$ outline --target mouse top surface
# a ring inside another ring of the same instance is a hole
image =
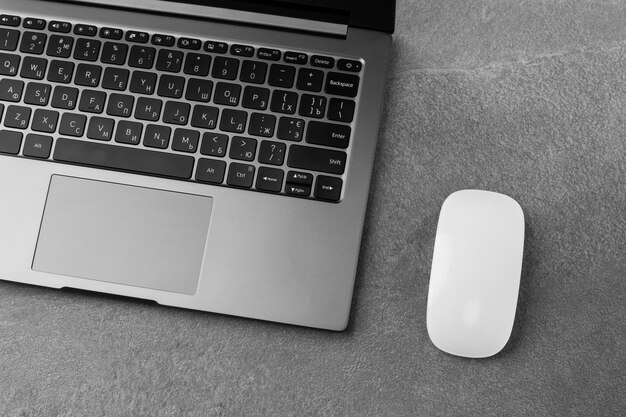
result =
[[[509,339],[513,325],[518,295],[522,261],[524,234],[524,215],[518,203],[510,197],[498,193],[478,190],[462,190],[451,194],[443,203],[438,222],[429,287],[427,313],[427,329],[432,342],[441,350],[454,355],[475,358],[489,357],[499,352]]]

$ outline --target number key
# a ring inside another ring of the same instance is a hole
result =
[[[152,68],[156,52],[155,48],[136,45],[131,48],[128,65],[132,67],[136,67],[141,68],[148,69]]]
[[[28,31],[23,33],[22,41],[20,47],[20,51],[24,53],[30,53],[39,55],[43,53],[45,45],[47,39],[47,35],[43,33],[37,32],[32,32]]]
[[[5,50],[14,51],[16,50],[20,34],[19,30],[8,29],[0,29],[0,50]]]
[[[230,80],[236,80],[239,65],[239,61],[233,58],[221,57],[215,57],[212,73],[213,78],[218,78]]]
[[[52,35],[46,51],[47,56],[66,58],[70,57],[74,41],[73,37],[58,35]]]
[[[83,38],[79,38],[76,42],[76,47],[74,53],[74,58],[78,60],[82,60],[89,61],[93,62],[97,60],[100,52],[101,42],[97,40],[87,39]]]

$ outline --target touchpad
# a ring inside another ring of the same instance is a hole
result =
[[[212,206],[212,198],[208,197],[92,180],[54,175],[51,180],[32,268],[33,270],[114,283],[180,293],[195,294],[204,252]]]

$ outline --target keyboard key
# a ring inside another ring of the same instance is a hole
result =
[[[322,89],[324,79],[324,75],[323,71],[313,69],[305,68],[300,68],[296,85],[299,90],[309,91],[314,92],[320,92]]]
[[[224,178],[226,167],[226,163],[222,161],[204,158],[200,158],[198,161],[198,167],[197,165],[195,180],[202,182],[217,184],[221,184]]]
[[[198,39],[193,38],[181,37],[178,41],[177,46],[182,49],[197,50],[201,49],[202,45],[202,42]]]
[[[101,91],[86,89],[85,88],[82,92],[79,104],[79,110],[83,112],[94,113],[101,114],[104,110],[106,98],[106,93]]]
[[[15,76],[19,67],[20,61],[21,59],[19,55],[8,54],[4,53],[0,53],[0,75]]]
[[[286,117],[281,117],[279,121],[277,132],[277,137],[280,139],[294,141],[300,141],[302,140],[305,123],[303,119],[294,118]]]
[[[109,42],[105,42],[102,51],[101,62],[109,64],[119,65],[123,65],[126,61],[126,57],[128,52],[128,45],[121,43]]]
[[[303,65],[307,63],[308,62],[308,58],[307,54],[289,51],[286,51],[283,57],[283,61],[287,63]]]
[[[20,151],[23,134],[19,132],[4,130],[0,130],[0,153],[17,155]]]
[[[224,109],[221,116],[220,125],[220,129],[227,132],[239,133],[243,133],[245,131],[247,119],[247,113],[243,111],[231,109]]]
[[[44,78],[48,62],[46,59],[27,56],[24,60],[20,74],[20,76],[24,78],[40,80]]]
[[[95,117],[91,117],[87,131],[87,137],[91,139],[99,140],[104,141],[110,141],[113,135],[113,133],[115,122],[113,119],[93,116]]]
[[[267,64],[262,62],[252,61],[246,60],[242,62],[242,67],[240,76],[240,80],[244,82],[260,84],[264,84],[267,70]]]
[[[185,98],[192,101],[205,102],[205,103],[210,101],[213,85],[213,81],[208,80],[192,78],[188,80]]]
[[[276,122],[276,116],[268,114],[256,113],[252,113],[250,116],[250,120],[249,124],[248,133],[255,136],[271,137],[274,135],[274,131]]]
[[[263,48],[259,48],[257,52],[257,58],[267,60],[277,61],[280,60],[281,56],[281,52],[279,50],[275,49]]]
[[[111,94],[109,98],[107,109],[107,114],[112,116],[125,117],[130,117],[132,113],[132,110],[134,102],[134,97],[129,95],[115,94]]]
[[[327,118],[331,120],[349,123],[352,122],[354,114],[355,108],[355,102],[351,100],[342,99],[336,98],[331,98],[329,102]]]
[[[156,121],[160,119],[161,110],[162,106],[162,101],[158,99],[154,99],[143,97],[138,98],[138,99],[134,117],[141,120]]]
[[[42,106],[46,106],[48,103],[52,89],[49,84],[35,83],[32,82],[27,85],[25,94],[24,95],[24,103],[27,104]]]
[[[50,66],[47,80],[51,82],[64,83],[66,84],[71,82],[74,70],[74,63],[70,61],[65,61],[53,60],[50,62]]]
[[[19,102],[21,99],[24,87],[24,82],[20,80],[3,78],[4,79],[0,79],[0,101]]]
[[[206,41],[204,45],[204,50],[207,52],[223,54],[227,52],[228,50],[228,46],[226,43],[213,41]]]
[[[107,27],[102,27],[100,30],[99,36],[102,38],[116,40],[121,40],[123,36],[123,31],[120,29],[113,28]]]
[[[239,66],[239,62],[237,59],[218,56],[214,60],[212,72],[212,77],[217,78],[229,80],[234,80],[236,79]]]
[[[36,134],[28,134],[25,139],[24,143],[23,154],[24,156],[38,158],[43,159],[47,159],[50,155],[52,144],[53,138],[49,136],[40,135]]]
[[[97,34],[97,30],[96,26],[90,25],[80,24],[76,24],[78,25],[75,25],[73,33],[80,36],[94,36]]]
[[[286,184],[285,187],[285,192],[286,194],[295,196],[300,197],[307,197],[309,196],[311,191],[311,187],[306,185],[292,184]]]
[[[284,175],[283,171],[279,169],[266,167],[260,167],[258,173],[257,177],[256,188],[263,191],[276,192],[280,192],[282,188],[282,183]]]
[[[151,43],[154,45],[167,47],[171,47],[175,45],[175,37],[170,35],[166,35],[156,34],[152,36],[152,38]]]
[[[355,97],[358,92],[360,78],[356,75],[343,73],[329,72],[327,75],[325,90],[326,93],[331,94],[349,97]]]
[[[165,49],[161,49],[159,52],[156,64],[156,70],[171,72],[175,73],[180,72],[183,63],[184,53],[180,51]]]
[[[47,35],[45,33],[37,32],[27,31],[23,33],[22,40],[20,46],[20,52],[27,53],[39,55],[43,53],[47,39]]]
[[[345,152],[310,147],[297,145],[292,145],[289,149],[289,153],[287,163],[289,167],[300,169],[317,171],[340,175],[344,173],[347,156]]]
[[[306,116],[316,118],[323,118],[325,113],[327,98],[323,96],[319,96],[306,94],[302,94],[299,112],[300,116]]]
[[[284,157],[286,152],[286,146],[284,143],[265,140],[261,142],[258,158],[258,161],[264,164],[277,165],[282,165],[284,161]]]
[[[295,67],[278,64],[271,64],[268,80],[269,85],[276,87],[286,88],[290,88],[294,85],[295,71]]]
[[[142,135],[143,126],[141,123],[123,120],[118,123],[118,127],[116,131],[115,141],[121,143],[135,145],[139,145]]]
[[[201,147],[200,152],[203,155],[219,157],[225,157],[228,143],[228,136],[224,134],[216,133],[205,132],[203,135]]]
[[[102,81],[102,87],[105,89],[109,89],[113,90],[122,91],[126,90],[130,73],[128,70],[122,68],[106,67]]]
[[[0,50],[15,51],[17,47],[20,36],[20,32],[17,30],[2,28],[0,30]]]
[[[274,90],[272,94],[272,100],[270,108],[272,112],[284,113],[289,114],[294,114],[296,111],[296,107],[298,98],[298,94],[294,92],[278,90]]]
[[[217,107],[206,106],[200,105],[195,105],[191,121],[191,125],[195,127],[207,129],[215,129],[217,125],[217,122],[219,111]]]
[[[26,129],[28,127],[30,119],[31,111],[30,107],[25,107],[13,105],[9,105],[6,111],[4,121],[4,126],[12,128],[22,129]]]
[[[26,18],[23,23],[23,27],[29,29],[42,30],[46,28],[46,22],[44,19],[32,18]]]
[[[259,110],[264,110],[268,108],[269,96],[270,90],[266,88],[250,86],[246,86],[244,90],[242,101],[242,107]]]
[[[185,61],[184,72],[185,74],[199,76],[203,77],[208,75],[211,61],[211,56],[206,54],[192,53],[188,53]]]
[[[66,33],[70,33],[72,27],[71,23],[67,22],[57,21],[50,21],[48,26],[48,30],[52,32]]]
[[[215,94],[213,99],[214,103],[219,104],[233,106],[237,106],[239,103],[239,99],[241,92],[241,85],[229,83],[221,82],[217,82],[215,89]]]
[[[190,109],[190,105],[187,103],[168,101],[165,106],[163,117],[163,122],[170,124],[182,125],[186,125],[188,121],[189,117]]]
[[[238,136],[234,136],[231,141],[231,145],[229,153],[229,158],[234,159],[248,161],[254,160],[256,152],[257,142],[255,139],[244,137]]]
[[[234,44],[232,44],[230,49],[230,53],[235,56],[252,57],[254,54],[254,47],[248,45]]]
[[[347,148],[349,144],[351,130],[350,126],[314,121],[309,122],[306,137],[306,142],[314,144],[339,148]]]
[[[59,138],[55,147],[53,158],[58,161],[81,164],[126,171],[190,180],[195,159],[191,156],[153,151],[143,149],[104,144],[100,143]]]
[[[131,78],[130,87],[130,92],[149,95],[151,95],[154,93],[156,85],[157,76],[155,73],[151,73],[140,71],[134,71]]]
[[[59,112],[45,109],[36,109],[33,115],[33,121],[32,119],[31,129],[38,132],[55,133],[57,125],[59,116]]]
[[[229,169],[227,180],[227,184],[232,186],[244,188],[250,188],[252,185],[255,171],[255,167],[251,165],[234,162],[230,164]]]
[[[80,114],[68,113],[64,113],[62,116],[59,131],[60,135],[65,135],[79,137],[83,136],[86,124],[87,119],[85,115]]]
[[[185,82],[185,78],[177,76],[168,75],[164,74],[160,78],[157,94],[162,97],[175,98],[181,98],[183,94],[184,90]]]
[[[128,31],[125,36],[125,40],[129,42],[142,43],[147,43],[149,40],[149,34],[145,32],[135,31]]]
[[[70,36],[58,35],[51,35],[46,51],[46,55],[54,57],[65,58],[70,58],[72,49],[74,42],[74,38]]]
[[[10,26],[15,27],[19,26],[21,22],[21,18],[19,16],[4,14],[0,14],[0,25],[5,26]]]
[[[341,194],[342,184],[343,182],[341,178],[331,177],[319,175],[317,177],[315,189],[314,194],[315,198],[328,201],[335,202],[339,201]]]
[[[162,149],[166,149],[169,145],[169,141],[171,133],[171,128],[166,126],[150,124],[146,128],[143,144],[147,147],[157,148]]]
[[[360,61],[354,60],[343,59],[339,59],[337,63],[337,69],[345,71],[358,72],[360,72],[362,68],[362,64]]]
[[[306,185],[311,186],[313,182],[313,175],[309,173],[305,172],[297,171],[288,171],[286,182],[289,184],[295,184]]]
[[[80,38],[76,40],[76,46],[73,54],[74,59],[87,61],[94,62],[98,60],[100,50],[101,46],[101,42],[93,39]]]
[[[61,109],[72,110],[76,107],[76,104],[78,96],[78,89],[70,87],[58,86],[54,88],[51,104],[52,107]]]
[[[174,132],[172,140],[172,149],[176,151],[186,152],[191,153],[195,153],[198,147],[199,140],[200,136],[199,132],[196,130],[177,128]]]
[[[99,85],[101,76],[102,68],[101,66],[88,64],[78,64],[74,81],[74,83],[78,85],[92,87],[96,87]]]
[[[151,47],[145,47],[136,45],[131,48],[128,63],[129,66],[134,67],[146,69],[151,69],[153,65],[156,53],[156,49]]]
[[[312,57],[311,55],[311,65],[313,66],[327,68],[333,68],[335,63],[335,62],[334,58],[330,57],[317,55],[313,55]]]

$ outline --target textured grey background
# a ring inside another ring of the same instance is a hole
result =
[[[0,416],[111,415],[281,416],[530,415],[618,416],[626,411],[626,260],[626,2],[620,1],[551,0],[435,1],[399,0],[397,26],[383,121],[350,326],[341,334],[162,307],[143,302],[87,293],[51,290],[2,282],[0,286]],[[502,353],[488,360],[465,360],[441,353],[429,342],[425,327],[426,295],[438,210],[445,197],[454,190],[476,187],[502,192],[518,200],[526,212],[527,234],[520,300],[512,339]]]

